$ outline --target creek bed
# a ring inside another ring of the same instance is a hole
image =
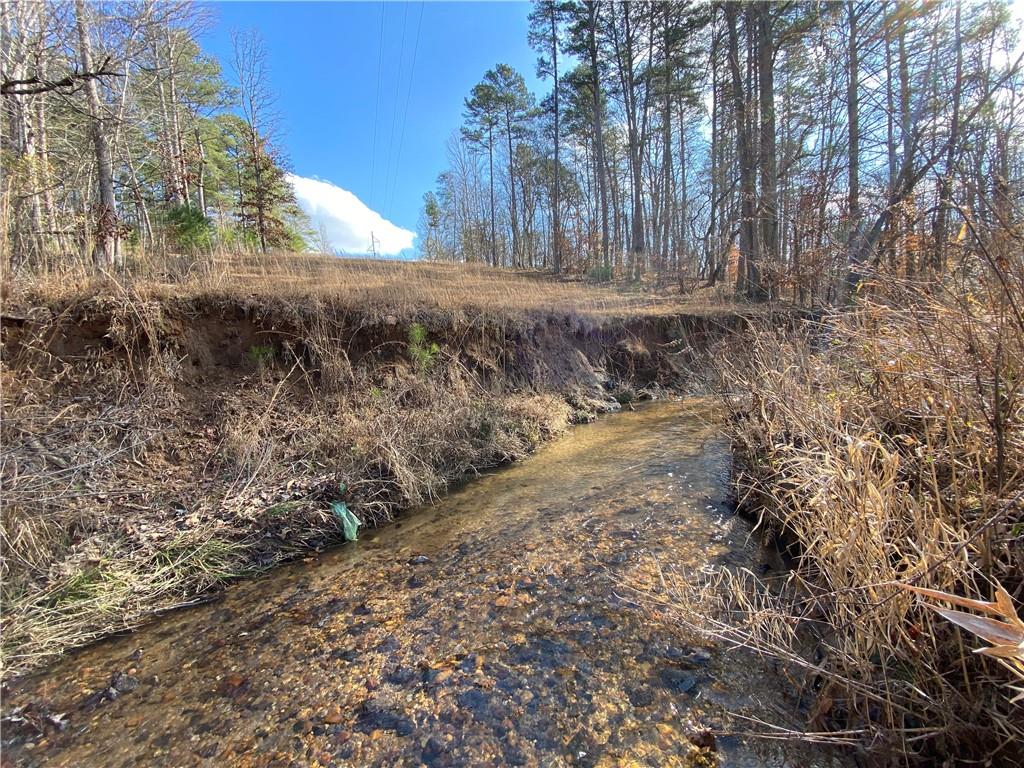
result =
[[[709,401],[658,402],[577,428],[527,460],[474,480],[446,498],[309,562],[297,563],[229,588],[217,602],[167,615],[132,634],[100,643],[6,689],[4,764],[81,766],[300,765],[650,765],[783,765],[791,758],[779,743],[719,734],[712,750],[708,731],[734,728],[724,713],[739,710],[773,719],[792,707],[780,682],[758,661],[690,638],[645,605],[644,591],[657,591],[667,568],[684,577],[721,566],[754,567],[762,556],[727,503],[728,445],[714,426],[715,411]],[[829,765],[834,758],[822,753],[801,756],[801,765]]]

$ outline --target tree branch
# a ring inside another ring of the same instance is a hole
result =
[[[108,76],[122,76],[121,74],[107,69],[112,57],[107,56],[99,68],[94,71],[81,72],[75,71],[58,80],[45,80],[36,76],[25,79],[4,79],[0,85],[0,95],[32,95],[54,91],[72,92],[79,83]]]

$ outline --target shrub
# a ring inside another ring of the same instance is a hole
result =
[[[172,241],[178,249],[187,252],[205,251],[212,247],[214,230],[210,219],[197,209],[188,205],[181,205],[170,208],[166,213],[165,217]]]
[[[427,371],[433,366],[436,357],[440,350],[439,344],[427,341],[428,337],[426,329],[422,324],[415,323],[410,326],[408,337],[408,347],[409,353],[418,370]]]

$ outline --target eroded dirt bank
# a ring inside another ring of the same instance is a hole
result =
[[[693,385],[693,360],[709,341],[744,322],[736,315],[687,315],[605,318],[549,313],[354,309],[340,300],[250,297],[212,292],[180,299],[101,294],[8,310],[3,323],[4,673],[9,677],[46,663],[66,649],[137,624],[155,612],[201,598],[226,580],[329,545],[344,536],[338,501],[371,527],[438,494],[454,479],[524,456],[567,426],[651,393]]]

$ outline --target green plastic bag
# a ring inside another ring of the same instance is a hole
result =
[[[357,532],[360,525],[360,521],[348,508],[345,502],[341,501],[336,501],[331,503],[332,511],[342,522],[345,541],[353,541],[357,540]]]
[[[331,502],[331,509],[341,522],[341,526],[345,532],[345,542],[353,542],[358,538],[357,533],[359,529],[359,518],[355,516],[344,502]]]

